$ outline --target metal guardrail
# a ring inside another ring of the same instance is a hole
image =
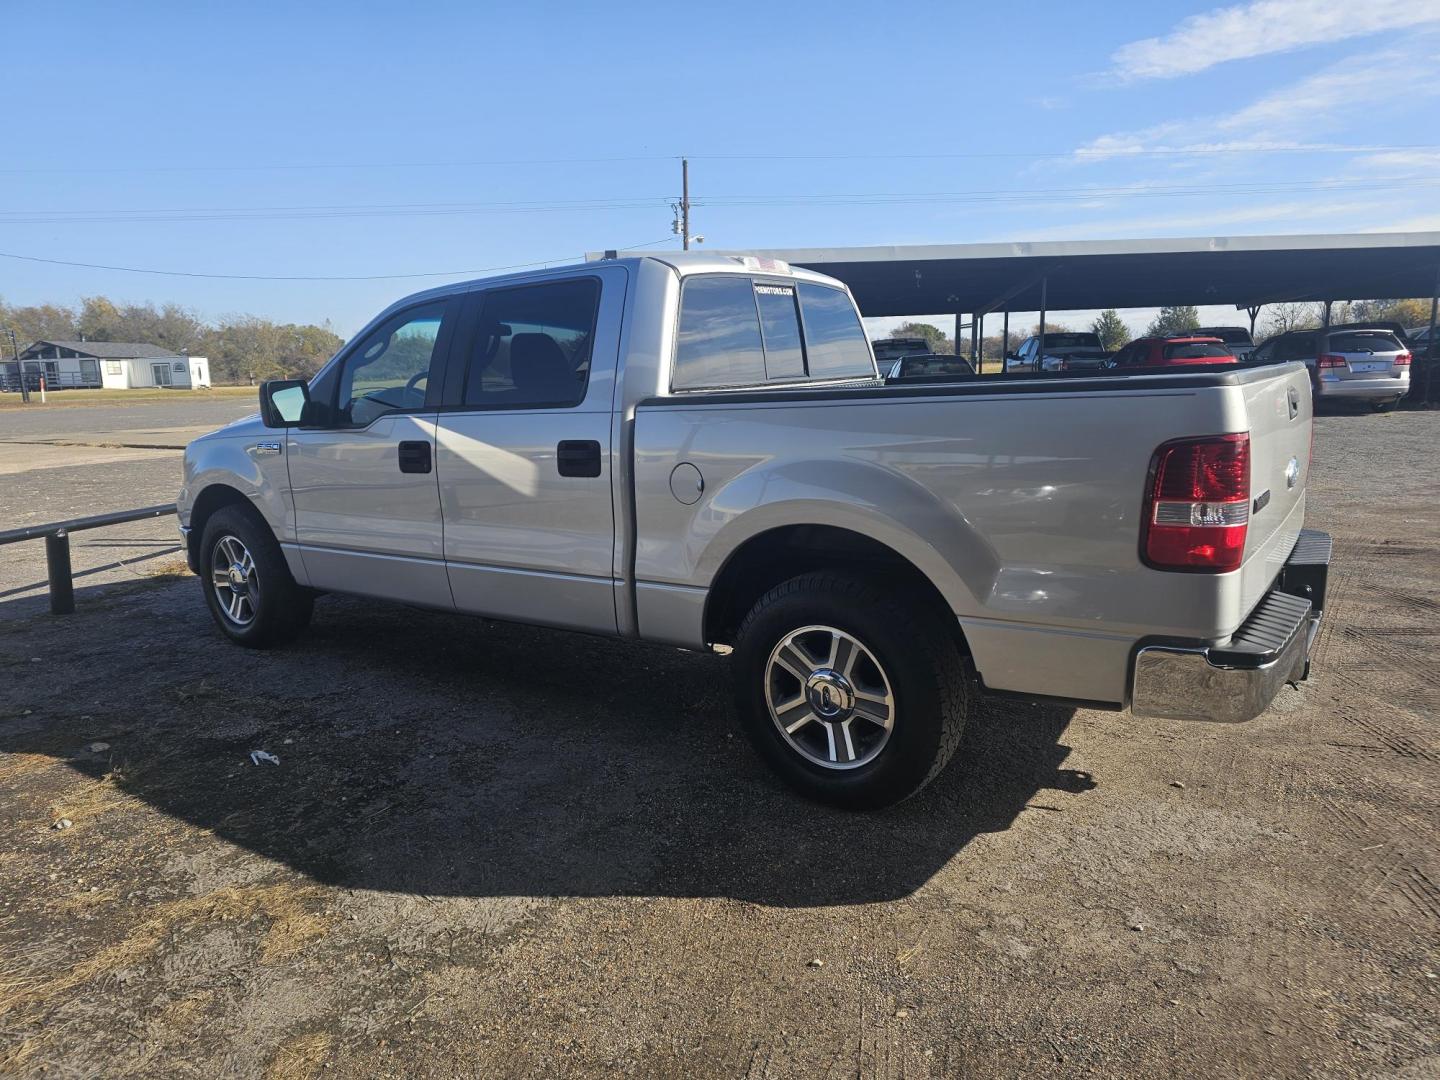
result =
[[[0,546],[43,538],[45,542],[50,609],[55,616],[74,612],[74,594],[68,533],[164,516],[176,512],[175,504],[170,503],[26,527],[0,532]]]

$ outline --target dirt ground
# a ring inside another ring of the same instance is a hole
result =
[[[922,796],[883,814],[850,815],[799,801],[770,778],[735,728],[721,659],[337,598],[322,600],[312,632],[287,651],[255,654],[221,643],[191,578],[162,577],[111,588],[78,583],[76,616],[22,615],[0,621],[0,1070],[22,1076],[537,1076],[832,1077],[1264,1075],[1430,1077],[1440,1074],[1440,657],[1440,413],[1323,417],[1318,427],[1311,521],[1337,537],[1331,597],[1312,680],[1246,726],[1207,726],[985,701],[975,710],[958,759]],[[277,754],[280,764],[251,764],[252,749]]]

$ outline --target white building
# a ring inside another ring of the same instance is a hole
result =
[[[176,354],[171,350],[144,343],[66,341],[35,341],[20,354],[19,363],[32,390],[38,389],[40,377],[44,376],[47,389],[88,388],[126,389],[148,387],[169,387],[189,389],[211,386],[207,357]],[[0,383],[8,389],[18,388],[18,374],[16,361],[0,364]]]

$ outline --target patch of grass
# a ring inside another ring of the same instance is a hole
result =
[[[317,1075],[330,1051],[333,1041],[331,1036],[322,1032],[318,1032],[299,1036],[283,1044],[271,1060],[264,1074],[267,1080],[308,1080]]]
[[[329,923],[308,909],[323,893],[318,887],[276,884],[266,886],[226,887],[198,897],[189,897],[160,904],[120,941],[103,948],[61,973],[0,973],[0,1018],[16,1011],[43,1006],[96,979],[147,961],[159,946],[183,924],[263,918],[269,922],[261,947],[262,961],[271,962],[291,955],[328,932]]]
[[[184,401],[227,401],[248,398],[258,401],[258,389],[254,387],[231,387],[227,386],[198,390],[158,390],[146,389],[124,390],[65,390],[48,392],[45,404],[41,405],[38,392],[32,392],[30,405],[25,405],[18,393],[0,394],[0,408],[39,408],[115,404],[135,404]]]

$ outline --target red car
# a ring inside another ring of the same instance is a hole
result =
[[[1231,363],[1239,362],[1229,347],[1219,337],[1201,336],[1173,336],[1169,337],[1150,337],[1133,340],[1113,355],[1110,361],[1111,367],[1163,367]]]

